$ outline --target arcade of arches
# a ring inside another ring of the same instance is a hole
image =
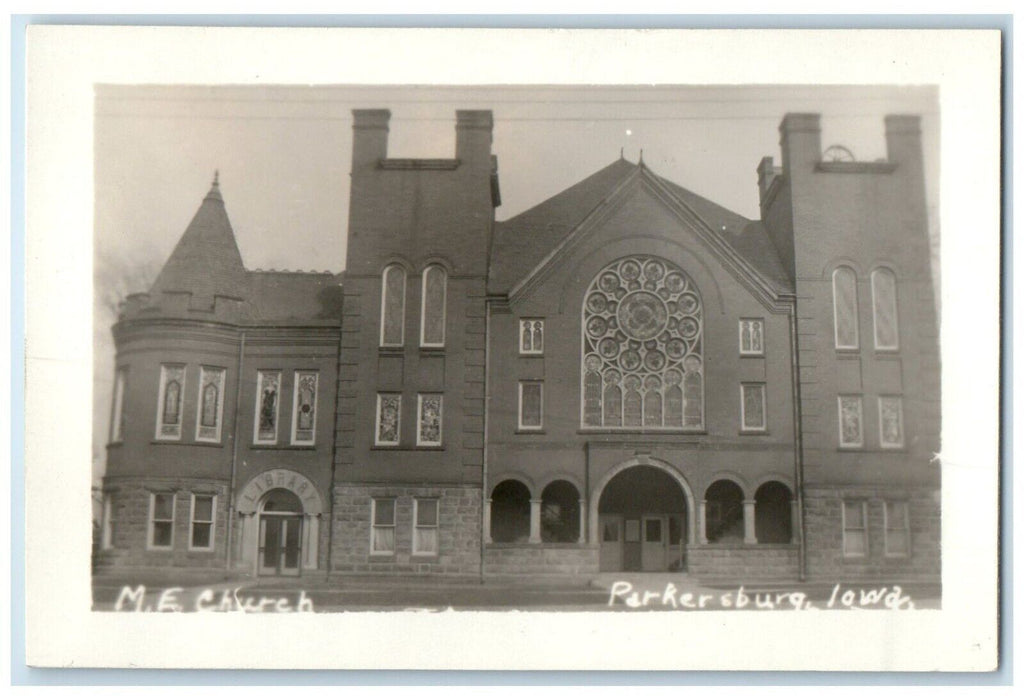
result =
[[[660,467],[636,464],[617,473],[600,491],[597,510],[597,534],[601,571],[679,571],[687,568],[687,547],[712,544],[725,545],[786,544],[794,541],[795,501],[790,487],[778,481],[768,481],[757,487],[752,500],[745,498],[744,490],[731,479],[715,480],[693,505],[677,479]],[[540,545],[547,543],[587,543],[587,504],[576,485],[566,480],[555,480],[545,485],[537,499],[523,481],[508,477],[495,485],[485,505],[485,540],[489,543]]]

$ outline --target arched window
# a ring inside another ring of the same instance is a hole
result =
[[[584,427],[619,428],[625,430],[654,429],[700,430],[704,427],[702,336],[703,331],[702,306],[699,294],[692,280],[676,266],[666,260],[649,256],[631,256],[611,264],[598,273],[586,292],[583,303],[582,354],[582,421]]]
[[[431,265],[424,270],[422,286],[421,330],[420,345],[424,347],[443,347],[445,343],[446,301],[446,271],[438,265]]]
[[[899,346],[898,317],[895,273],[886,268],[878,268],[872,272],[871,277],[872,287],[875,349],[882,350],[897,350]]]
[[[522,483],[515,480],[504,480],[495,487],[491,495],[491,534],[493,542],[526,542],[530,534],[530,490]]]
[[[715,482],[708,488],[705,494],[705,537],[709,543],[734,541],[739,542],[744,539],[743,504],[743,491],[735,482],[723,479]]]
[[[544,542],[570,543],[579,541],[580,512],[579,507],[579,492],[573,484],[564,480],[559,480],[551,483],[543,489],[541,500],[541,537]]]
[[[770,481],[760,485],[755,494],[755,531],[757,542],[761,544],[788,543],[792,542],[792,493],[786,485],[777,481]]]
[[[838,267],[833,274],[833,291],[835,334],[835,349],[859,349],[857,283],[856,273],[850,267]]]
[[[381,317],[381,325],[380,346],[400,346],[404,345],[404,321],[406,274],[404,269],[398,265],[390,265],[384,271],[382,278]]]
[[[217,410],[219,403],[219,395],[217,385],[211,381],[204,386],[202,400],[201,425],[204,427],[216,427],[217,423]]]

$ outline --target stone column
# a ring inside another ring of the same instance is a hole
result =
[[[541,507],[542,501],[539,499],[530,499],[530,528],[529,543],[541,543]]]
[[[697,527],[698,543],[704,545],[708,544],[706,528],[706,512],[707,502],[706,500],[702,500],[699,505]]]
[[[586,501],[583,499],[579,499],[579,527],[578,544],[586,544],[586,531],[585,527],[586,519]]]
[[[799,527],[800,516],[798,499],[791,499],[791,544],[798,544],[800,532]]]
[[[483,533],[484,543],[488,544],[492,543],[491,530],[491,511],[492,499],[485,499],[483,503],[483,511],[482,515],[483,523]]]
[[[751,500],[743,500],[743,507],[744,533],[744,544],[757,544],[755,525],[755,501]]]

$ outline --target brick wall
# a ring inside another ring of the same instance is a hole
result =
[[[736,583],[786,580],[791,581],[797,579],[799,574],[799,545],[782,544],[780,545],[710,545],[689,548],[687,552],[688,573],[703,581],[724,579]]]
[[[477,487],[343,484],[335,487],[335,499],[331,572],[370,574],[400,573],[468,576],[479,575],[481,524],[481,492]],[[439,498],[439,553],[435,556],[414,555],[412,551],[413,523],[413,501],[417,498]],[[372,502],[373,498],[394,498],[396,502],[395,554],[391,555],[370,555]]]
[[[522,544],[491,544],[485,548],[484,570],[486,576],[507,576],[540,575],[567,576],[596,574],[598,570],[598,548],[590,546],[573,544]]]

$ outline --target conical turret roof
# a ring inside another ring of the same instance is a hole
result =
[[[214,296],[245,298],[247,289],[245,269],[220,191],[216,173],[211,188],[154,283],[150,293],[191,292],[193,304],[201,300],[212,303]]]

